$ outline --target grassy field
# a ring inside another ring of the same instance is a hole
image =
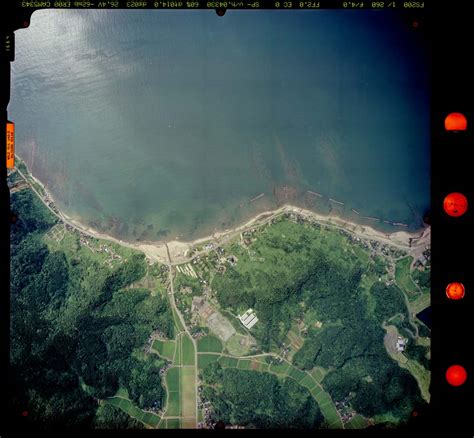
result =
[[[181,421],[181,428],[184,429],[195,429],[196,427],[196,422],[195,418],[182,418]]]
[[[207,364],[218,360],[222,367],[264,372],[268,372],[284,378],[290,378],[295,380],[301,385],[308,389],[317,402],[329,428],[342,428],[342,422],[339,416],[332,400],[328,393],[325,392],[312,375],[296,368],[288,362],[284,361],[279,364],[267,364],[264,356],[253,359],[247,359],[243,358],[239,359],[232,357],[207,354],[199,354],[200,368],[204,368]],[[315,369],[320,374],[317,376],[323,375],[323,370]]]
[[[219,360],[219,364],[220,363],[222,367],[237,367],[237,365],[239,361],[237,358],[234,358],[222,356]]]
[[[174,322],[178,333],[186,331],[184,329],[184,327],[178,315],[172,306],[173,318]]]
[[[370,259],[368,252],[358,245],[353,245],[352,250],[355,256],[359,259],[363,266],[367,265]]]
[[[431,305],[431,295],[428,293],[426,293],[421,296],[409,304],[409,307],[412,313],[416,314],[420,312]]]
[[[367,426],[367,420],[363,417],[360,415],[355,415],[350,421],[345,424],[345,428],[348,429],[361,429]]]
[[[156,428],[160,421],[160,417],[155,414],[150,412],[146,412],[140,409],[133,405],[131,401],[125,398],[116,396],[103,400],[103,404],[110,404],[118,407],[130,416],[135,419],[143,423],[146,427],[151,428]]]
[[[196,421],[196,383],[195,367],[181,367],[181,401],[182,405],[181,414],[182,417],[190,417],[194,418],[194,428]]]
[[[174,341],[155,340],[152,345],[152,349],[156,351],[162,357],[171,361],[173,361],[174,354],[175,348],[175,341]]]
[[[181,368],[179,367],[172,367],[167,370],[166,375],[166,384],[169,392],[175,392],[179,391],[180,372]]]
[[[431,374],[429,370],[427,370],[420,364],[416,361],[408,359],[406,363],[400,363],[400,366],[407,369],[415,378],[417,381],[422,396],[429,404],[430,398],[429,386],[431,379]]]
[[[303,337],[299,334],[299,331],[295,323],[293,328],[288,332],[287,337],[289,343],[292,347],[292,349],[296,351],[300,349],[303,345],[304,341]]]
[[[213,336],[204,336],[198,340],[197,349],[198,347],[198,352],[218,352],[218,353],[222,352],[222,345],[221,341],[217,338]]]
[[[307,264],[309,254],[316,249],[323,250],[328,257],[343,263],[350,267],[359,261],[354,256],[352,248],[357,246],[335,229],[317,229],[309,225],[301,225],[288,220],[283,220],[271,226],[266,226],[264,231],[256,233],[256,239],[251,245],[251,251],[235,243],[225,246],[226,251],[239,257],[236,268],[241,275],[250,275],[250,284],[258,284],[252,279],[261,272],[272,276],[279,275],[283,278],[293,278],[298,269]],[[299,251],[286,252],[271,243],[276,240],[281,241],[282,238],[290,244],[296,244],[301,241],[305,242],[303,248]]]
[[[310,373],[315,380],[320,383],[323,379],[324,377],[327,373],[327,371],[320,367],[316,367]]]
[[[181,334],[175,343],[176,347],[174,366],[168,369],[165,376],[168,393],[167,406],[165,414],[167,423],[159,426],[168,428],[183,427],[196,428],[196,370],[194,366],[194,348],[192,342],[186,334]],[[182,417],[172,419],[167,417]],[[171,419],[173,422],[169,423]]]
[[[42,238],[50,250],[55,251],[63,251],[67,258],[92,262],[94,261],[110,269],[105,263],[109,259],[111,267],[116,267],[123,263],[123,259],[128,259],[134,254],[139,254],[139,252],[130,248],[121,246],[109,241],[90,237],[84,235],[84,239],[88,242],[88,246],[80,244],[79,239],[80,233],[77,231],[61,230],[62,225],[58,224],[56,229],[47,233]],[[122,256],[122,260],[116,259],[111,259],[110,254],[99,249],[102,244],[115,254]]]
[[[410,268],[413,258],[411,257],[406,257],[399,260],[396,263],[395,277],[397,285],[407,294],[409,301],[413,301],[418,297],[420,293],[418,287],[412,280],[410,272]]]
[[[168,396],[166,412],[165,413],[166,416],[173,416],[177,417],[180,416],[181,412],[181,403],[180,392],[169,392]]]
[[[162,422],[159,424],[159,428],[173,429],[176,428],[196,428],[197,424],[196,419],[196,383],[195,350],[193,342],[187,333],[181,331],[174,341],[170,341],[158,340],[154,342],[153,347],[159,354],[173,361],[173,366],[166,371],[165,380],[167,391],[167,399],[166,408]],[[216,349],[216,342],[210,338],[203,344]],[[215,354],[216,361],[220,357]],[[179,319],[176,314],[175,320]]]
[[[301,381],[300,383],[301,385],[306,387],[309,389],[313,388],[315,385],[315,379],[310,375],[306,375]]]
[[[145,424],[151,425],[154,428],[156,428],[159,423],[161,418],[157,415],[153,413],[149,412],[148,411],[145,415],[143,420]]]
[[[191,340],[188,335],[184,334],[182,334],[180,338],[181,338],[181,349],[182,353],[181,360],[182,365],[187,365],[191,366],[195,365],[195,351],[193,342]]]
[[[220,356],[215,354],[212,354],[198,353],[198,368],[201,369],[205,368],[208,364],[214,362],[218,360]]]
[[[237,368],[239,369],[246,370],[250,369],[252,361],[251,360],[241,359],[238,361]]]
[[[384,328],[388,334],[384,338],[384,344],[387,351],[390,356],[391,357],[398,362],[399,366],[408,370],[416,380],[418,384],[422,396],[428,403],[430,399],[429,387],[431,376],[430,371],[425,369],[423,366],[416,361],[409,359],[401,352],[395,350],[393,344],[398,335],[398,331],[396,327],[392,326],[385,326]]]
[[[331,428],[342,428],[342,422],[332,401],[329,395],[325,391],[321,391],[314,396],[314,397],[318,403],[321,411],[330,429]]]
[[[181,364],[182,356],[181,336],[182,335],[178,335],[175,342],[176,342],[176,346],[174,356],[173,364],[175,365],[179,365]]]
[[[306,377],[306,373],[294,367],[291,367],[289,371],[289,376],[291,377],[299,383]]]
[[[249,336],[243,335],[239,333],[236,333],[232,336],[231,336],[225,344],[226,349],[231,355],[238,356],[243,356],[248,354],[250,347]]]
[[[166,422],[166,428],[169,429],[177,429],[181,428],[181,422],[179,418],[174,418],[172,419],[170,418],[165,420]]]
[[[291,366],[290,364],[286,362],[282,362],[281,364],[271,364],[269,370],[271,372],[277,374],[281,374],[287,376],[288,376],[288,372]]]

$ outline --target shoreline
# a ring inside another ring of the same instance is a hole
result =
[[[312,220],[319,224],[344,230],[364,240],[374,240],[410,252],[410,249],[415,249],[429,242],[431,228],[428,226],[418,233],[409,233],[405,231],[400,231],[388,234],[379,231],[369,226],[364,226],[344,220],[337,216],[325,216],[311,211],[287,204],[277,209],[260,213],[243,224],[231,229],[213,233],[212,235],[203,237],[190,241],[173,240],[168,242],[156,241],[145,241],[137,243],[121,240],[86,226],[76,219],[72,218],[61,212],[63,217],[81,231],[95,238],[107,240],[141,251],[151,259],[163,263],[180,264],[188,262],[191,258],[186,255],[196,247],[209,243],[214,243],[213,248],[226,243],[237,235],[251,228],[257,228],[268,223],[286,213],[292,213],[302,217],[307,220]],[[194,257],[208,251],[201,251],[192,255]],[[412,238],[415,242],[409,245]],[[167,251],[169,249],[169,258]]]
[[[59,209],[52,195],[42,182],[28,171],[28,176],[42,188],[59,213],[57,216],[65,223],[92,237],[110,241],[142,252],[152,260],[167,264],[179,264],[189,261],[188,253],[197,246],[211,242],[217,245],[222,245],[235,236],[250,228],[261,226],[286,213],[295,214],[306,220],[344,230],[365,240],[374,240],[403,249],[407,251],[415,250],[429,241],[432,227],[426,226],[418,232],[411,233],[406,231],[382,232],[368,225],[364,225],[349,221],[337,215],[326,215],[289,204],[285,204],[277,209],[261,212],[244,223],[233,228],[214,232],[213,234],[188,241],[175,240],[169,241],[145,241],[135,242],[125,241],[91,228],[80,221],[67,215]],[[196,256],[204,251],[202,251],[192,256]]]

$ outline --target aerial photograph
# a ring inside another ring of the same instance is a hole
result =
[[[222,18],[212,10],[35,10],[28,28],[16,30],[8,119],[15,123],[15,167],[8,170],[11,210],[10,245],[10,422],[36,430],[149,429],[395,429],[407,426],[430,402],[431,309],[430,304],[430,48],[420,29],[395,11],[351,10],[228,10]]]

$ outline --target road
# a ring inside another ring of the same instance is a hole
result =
[[[167,252],[168,260],[170,291],[168,295],[171,306],[173,310],[179,318],[182,325],[186,333],[191,340],[194,348],[194,353],[195,395],[195,415],[196,423],[195,427],[197,427],[198,417],[198,371],[197,367],[198,363],[197,346],[196,340],[192,337],[187,326],[183,317],[177,308],[174,295],[173,274],[172,261],[169,249],[167,244],[165,244]]]
[[[333,228],[339,229],[359,237],[364,240],[374,240],[394,247],[405,251],[416,258],[419,258],[429,239],[429,230],[417,239],[415,244],[411,247],[410,246],[394,242],[388,238],[373,235],[351,230],[342,225],[332,222],[315,219],[306,213],[302,213],[301,209],[290,209],[283,207],[273,212],[260,215],[260,219],[215,237],[214,240],[217,245],[224,245],[241,233],[251,229],[262,227],[283,214],[287,212],[293,212],[302,216]],[[176,305],[174,294],[173,275],[173,266],[189,262],[199,255],[202,255],[214,250],[216,247],[203,250],[189,258],[176,261],[172,260],[171,254],[167,243],[165,243],[167,258],[167,264],[169,271],[169,283],[170,292],[168,295],[171,307],[179,319],[183,328],[191,340],[194,348],[195,392],[195,410],[196,424],[198,420],[198,374],[197,370],[198,360],[197,345],[196,340],[192,337],[183,317],[178,309]],[[157,257],[148,253],[136,245],[121,241],[110,236],[90,232],[67,219],[61,212],[57,212],[52,208],[48,204],[43,197],[24,174],[18,169],[19,175],[23,178],[33,191],[43,203],[59,220],[82,233],[91,237],[110,241],[129,248],[143,252],[151,259],[163,263]],[[408,318],[410,323],[414,327],[416,337],[418,334],[417,326],[413,322],[412,318]],[[409,306],[408,299],[406,304]]]
[[[347,232],[364,240],[373,240],[393,247],[404,251],[413,256],[415,260],[419,258],[429,242],[430,238],[430,228],[425,229],[417,238],[413,238],[413,243],[411,247],[407,244],[395,242],[388,237],[379,234],[375,235],[371,232],[366,231],[368,227],[356,226],[363,231],[353,230],[347,227],[352,225],[335,217],[330,217],[323,219],[315,213],[299,208],[288,206],[284,206],[274,211],[262,213],[253,220],[243,225],[232,230],[227,230],[221,233],[216,233],[208,239],[213,240],[216,245],[224,245],[237,236],[244,232],[255,228],[259,228],[286,213],[292,213],[297,214],[303,217],[307,220],[312,220],[324,225]],[[162,244],[149,245],[153,247],[148,250],[136,244],[128,243],[105,234],[95,232],[91,232],[66,218],[61,212],[57,213],[47,204],[43,197],[30,182],[28,178],[18,169],[19,175],[24,179],[48,209],[57,217],[66,224],[88,236],[113,242],[144,253],[151,260],[163,263],[163,259],[156,255],[152,248],[163,248]],[[215,248],[204,249],[198,252],[194,253],[192,257],[175,257],[175,261],[171,259],[168,244],[165,244],[168,257],[168,266],[174,266],[191,262],[195,257],[206,254],[214,250]],[[189,245],[190,249],[194,246],[191,242]],[[340,223],[333,222],[337,219]],[[42,184],[35,179],[40,186]]]

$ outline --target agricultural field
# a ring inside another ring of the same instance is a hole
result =
[[[194,346],[191,340],[186,333],[180,333],[174,341],[164,341],[158,340],[157,350],[172,358],[172,366],[166,370],[165,377],[165,385],[167,392],[167,401],[165,410],[160,428],[196,428],[196,367],[194,362],[195,354]],[[173,351],[170,350],[174,347]]]
[[[216,352],[221,353],[223,348],[220,340],[213,336],[204,336],[198,340],[198,352]]]
[[[217,364],[224,369],[235,369],[245,371],[257,372],[260,376],[262,372],[277,376],[281,379],[288,379],[296,381],[301,387],[306,389],[316,402],[326,423],[329,428],[342,428],[341,420],[334,405],[330,396],[323,389],[319,383],[315,380],[311,374],[297,369],[288,362],[276,363],[272,363],[275,359],[271,356],[261,356],[254,359],[236,358],[223,355],[219,356],[215,354],[205,354],[199,353],[199,356],[205,358],[201,363],[200,369],[206,380],[206,367],[210,364]]]
[[[175,341],[164,340],[160,340],[158,339],[154,341],[152,345],[152,349],[157,352],[160,356],[170,361],[173,361],[175,349]]]
[[[339,415],[331,400],[333,395],[336,401],[345,399],[336,385],[338,363],[344,364],[344,355],[369,343],[373,346],[375,356],[385,364],[378,370],[381,379],[383,368],[393,368],[393,363],[384,347],[382,323],[392,318],[406,331],[413,333],[412,309],[425,306],[429,301],[423,297],[411,277],[410,267],[413,259],[399,250],[388,249],[377,244],[372,244],[372,255],[368,243],[356,241],[346,232],[308,224],[296,224],[287,218],[247,235],[245,242],[238,240],[223,246],[221,252],[226,258],[230,253],[237,262],[225,266],[224,272],[211,272],[213,280],[211,286],[222,309],[233,315],[242,314],[249,308],[254,309],[260,321],[250,330],[256,342],[256,350],[279,355],[286,359],[283,363],[263,363],[259,360],[244,360],[245,352],[240,349],[235,335],[225,345],[224,354],[217,362],[224,368],[236,368],[243,371],[262,371],[281,376],[289,376],[312,391],[326,416],[326,427],[337,427]],[[410,391],[416,391],[417,372],[411,367],[405,372],[402,366],[409,361],[402,355],[394,352],[402,371],[391,371],[410,382]],[[389,410],[389,404],[379,403],[377,397],[384,397],[381,391],[371,399],[375,410]],[[200,354],[198,360],[200,370],[216,361],[214,357]],[[361,369],[371,369],[371,359],[367,356],[359,360]],[[360,406],[362,420],[369,412],[356,397],[355,406]],[[398,257],[394,274],[390,272],[390,257]],[[358,296],[343,298],[344,292],[356,289]],[[413,402],[420,403],[420,397],[412,397]],[[404,295],[410,300],[410,310],[407,306]],[[357,390],[348,388],[346,395]],[[350,427],[358,424],[355,419]],[[350,301],[352,306],[343,306]]]
[[[21,333],[28,333],[32,340],[29,347],[40,369],[37,374],[48,376],[54,371],[47,359],[50,352],[73,344],[63,378],[76,375],[78,386],[60,394],[58,405],[68,407],[95,398],[87,418],[97,415],[103,423],[110,412],[119,411],[121,423],[152,429],[197,428],[198,421],[209,422],[208,410],[227,423],[251,427],[362,428],[385,419],[393,423],[405,422],[413,410],[429,402],[429,371],[430,347],[429,330],[415,320],[414,315],[430,305],[428,270],[411,271],[411,253],[384,249],[379,243],[358,241],[349,232],[304,221],[288,213],[269,224],[240,234],[196,259],[178,265],[153,263],[140,252],[105,240],[87,237],[48,216],[28,189],[13,194],[13,201],[38,221],[30,228],[19,228],[13,236],[12,278],[13,304],[19,316],[11,322],[17,333],[12,342],[21,345]],[[24,376],[33,373],[18,347],[13,358]],[[31,383],[38,394],[47,394],[47,385],[39,380]],[[396,349],[398,337],[406,337],[407,351]],[[77,339],[69,338],[77,331]]]
[[[159,416],[150,412],[146,412],[134,406],[131,401],[125,398],[119,397],[113,397],[107,399],[102,402],[105,404],[109,404],[118,407],[126,413],[131,417],[139,421],[144,424],[148,428],[156,428],[160,420]]]

